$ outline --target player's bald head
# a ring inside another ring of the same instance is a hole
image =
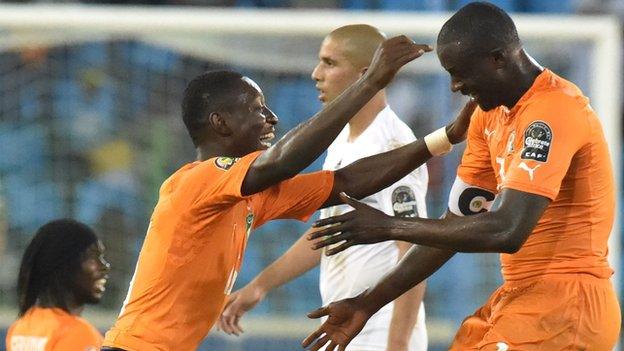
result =
[[[364,24],[353,24],[344,26],[336,29],[326,36],[325,40],[332,40],[340,43],[343,50],[344,55],[350,63],[357,68],[369,67],[377,47],[386,39],[385,35],[376,28],[372,26]]]
[[[438,36],[437,43],[438,47],[442,47],[449,44],[460,45],[462,52],[473,54],[487,54],[496,49],[500,49],[504,50],[517,48],[521,45],[515,25],[509,15],[503,10],[492,4],[484,2],[473,2],[463,7],[454,14],[443,26]]]

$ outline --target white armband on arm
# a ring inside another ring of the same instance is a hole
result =
[[[449,195],[449,202],[448,207],[451,213],[460,216],[472,215],[490,210],[496,197],[496,194],[490,191],[480,187],[474,186],[464,182],[460,177],[456,177],[456,178]]]

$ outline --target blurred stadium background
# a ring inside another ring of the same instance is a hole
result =
[[[181,121],[179,104],[187,80],[208,69],[234,68],[255,79],[264,90],[268,103],[280,118],[279,135],[321,109],[310,73],[316,62],[317,50],[324,35],[337,26],[353,22],[374,24],[389,34],[405,33],[420,41],[434,43],[437,30],[452,11],[470,1],[458,0],[155,0],[146,2],[115,0],[113,6],[87,4],[60,4],[55,1],[39,1],[35,4],[0,4],[0,338],[16,315],[15,289],[17,270],[23,250],[38,226],[56,217],[74,217],[95,227],[106,246],[112,272],[102,305],[88,308],[85,315],[104,332],[115,317],[123,299],[161,182],[181,165],[194,159],[194,150]],[[492,2],[517,15],[520,33],[531,53],[542,64],[578,84],[592,99],[605,124],[616,164],[621,160],[621,28],[616,20],[624,15],[624,0],[498,0]],[[243,322],[248,334],[238,339],[211,332],[201,350],[298,350],[300,339],[317,324],[304,317],[306,312],[320,305],[317,269],[274,292]],[[431,350],[444,350],[463,317],[480,305],[501,280],[497,255],[457,255],[429,280],[425,302]],[[432,53],[408,67],[389,87],[390,104],[420,137],[451,119],[463,101],[449,92],[449,80]],[[287,249],[308,226],[298,222],[282,221],[269,224],[253,234],[237,284],[243,285]],[[449,157],[431,160],[428,209],[431,218],[442,215],[461,151],[460,147]],[[612,262],[619,262],[620,241],[614,240]],[[622,231],[619,224],[613,232],[617,240]],[[319,159],[310,169],[321,168]],[[623,176],[618,165],[618,181]]]

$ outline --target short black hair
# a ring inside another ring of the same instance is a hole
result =
[[[88,248],[99,241],[91,228],[84,224],[71,219],[60,219],[49,222],[38,229],[34,237],[27,247],[21,262],[17,285],[19,316],[24,315],[37,301],[44,294],[49,297],[55,306],[69,312],[66,299],[74,294],[77,274],[81,269],[81,264]]]
[[[219,110],[228,110],[237,105],[239,96],[245,85],[242,80],[243,76],[239,73],[232,71],[209,71],[198,76],[189,82],[185,90],[182,105],[182,117],[188,132],[195,146],[198,147],[202,141],[202,131],[205,127],[207,114]]]
[[[466,43],[466,47],[472,52],[486,54],[497,48],[505,49],[521,45],[515,24],[509,15],[502,9],[490,3],[484,2],[474,2],[466,5],[456,12],[443,26],[438,36],[437,43],[441,45],[454,41],[461,41]]]

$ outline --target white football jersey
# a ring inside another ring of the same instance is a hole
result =
[[[340,253],[330,257],[322,255],[320,266],[320,292],[324,305],[337,300],[355,296],[367,288],[371,287],[398,263],[398,248],[394,240],[375,244],[353,246]],[[414,141],[415,137],[411,129],[387,106],[355,141],[348,143],[349,126],[347,125],[328,149],[323,169],[334,170],[344,167],[362,158],[391,150]],[[425,164],[404,178],[387,188],[362,200],[363,202],[384,212],[388,215],[410,217],[427,217],[425,197],[428,183],[428,172]],[[372,317],[361,332],[350,343],[347,350],[370,351],[385,351],[386,347],[394,302],[385,306]],[[427,334],[425,326],[425,307],[421,304],[417,322],[410,343],[409,351],[423,351],[427,349]],[[353,210],[349,205],[339,205],[321,210],[321,218],[338,215]]]

